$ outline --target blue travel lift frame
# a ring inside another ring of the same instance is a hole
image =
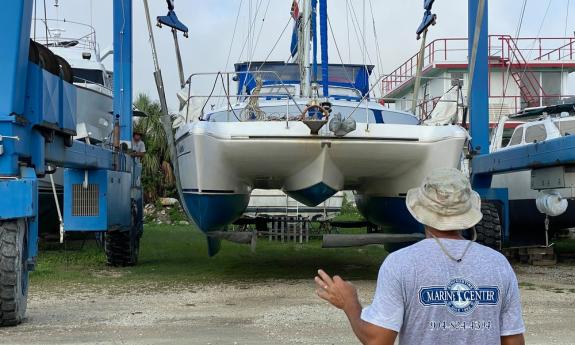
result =
[[[38,179],[47,173],[46,166],[64,168],[64,227],[66,231],[106,232],[111,230],[120,231],[142,226],[142,194],[139,182],[139,169],[131,157],[117,148],[105,148],[71,140],[76,130],[75,112],[76,106],[76,94],[75,87],[29,61],[30,34],[32,22],[33,0],[17,0],[4,3],[0,15],[3,31],[0,40],[3,51],[0,55],[0,147],[0,223],[19,221],[27,225],[20,231],[26,231],[26,248],[20,248],[28,257],[23,259],[26,270],[34,270],[38,250]],[[114,72],[114,95],[113,110],[119,129],[121,142],[131,148],[132,126],[132,0],[114,0],[113,6]],[[73,186],[80,186],[87,181],[99,191],[97,210],[94,214],[79,214],[72,211]],[[21,284],[27,284],[27,275]]]
[[[503,243],[509,245],[509,204],[507,188],[490,188],[493,174],[533,169],[547,168],[575,164],[575,136],[569,136],[526,145],[489,154],[489,119],[488,44],[488,0],[469,0],[468,20],[469,40],[469,57],[472,56],[475,31],[476,27],[480,27],[480,36],[478,41],[471,93],[469,101],[471,145],[472,157],[471,161],[472,181],[474,189],[478,191],[484,200],[498,202],[501,210]],[[484,3],[483,17],[480,25],[476,26],[479,7],[482,2]]]
[[[509,221],[509,201],[507,188],[491,188],[492,173],[481,172],[477,168],[480,161],[489,156],[489,76],[488,57],[489,53],[488,42],[488,0],[468,0],[468,48],[469,70],[473,68],[473,72],[471,84],[472,86],[468,101],[470,120],[470,149],[472,156],[470,164],[472,173],[471,180],[473,188],[481,195],[482,200],[494,202],[499,206],[501,220],[503,245],[508,245],[510,236]],[[472,62],[475,50],[475,61]]]

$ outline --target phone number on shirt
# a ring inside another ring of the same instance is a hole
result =
[[[488,321],[429,321],[429,329],[433,331],[436,330],[473,330],[477,331],[486,330],[490,330],[492,327],[492,322],[487,320]]]

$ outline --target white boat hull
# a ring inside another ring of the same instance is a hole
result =
[[[241,215],[247,206],[252,189],[281,189],[290,196],[308,206],[316,206],[340,190],[356,190],[358,194],[373,197],[404,198],[406,192],[419,184],[430,170],[439,167],[456,167],[460,164],[462,148],[467,139],[466,131],[457,126],[423,126],[392,124],[372,124],[358,123],[356,130],[343,137],[310,134],[309,128],[303,122],[290,122],[288,127],[285,122],[268,121],[263,122],[217,122],[197,121],[184,126],[177,132],[177,148],[182,188],[187,198],[186,203],[198,226],[204,231],[210,231],[234,220]],[[207,216],[205,212],[215,212],[219,210],[218,216]]]

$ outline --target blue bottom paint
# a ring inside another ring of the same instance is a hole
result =
[[[184,196],[186,206],[194,221],[201,231],[206,232],[217,230],[221,230],[225,227],[241,217],[249,202],[249,195],[245,194],[213,194],[185,193]]]
[[[389,233],[398,234],[424,233],[424,227],[412,217],[408,210],[403,197],[385,197],[369,196],[356,194],[356,204],[359,211],[366,219],[372,223],[386,227],[385,232]],[[390,252],[412,244],[411,242],[401,244],[386,244],[385,247]]]
[[[314,207],[318,205],[332,196],[338,192],[334,189],[322,182],[320,182],[310,187],[303,189],[295,191],[286,191],[287,195],[309,207]]]

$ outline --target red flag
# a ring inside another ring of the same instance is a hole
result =
[[[299,6],[297,0],[293,0],[293,2],[291,8],[291,15],[294,20],[298,20],[300,16]]]

